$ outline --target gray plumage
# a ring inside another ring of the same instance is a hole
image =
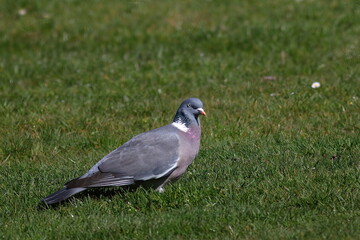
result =
[[[104,157],[85,174],[66,183],[64,188],[41,200],[47,204],[53,204],[64,200],[75,194],[90,188],[96,187],[125,186],[130,185],[151,187],[162,193],[164,184],[178,179],[192,162],[198,153],[200,145],[200,140],[201,132],[199,115],[206,115],[204,111],[202,102],[196,98],[189,98],[182,102],[176,113],[172,124],[167,125],[138,135],[127,142]]]

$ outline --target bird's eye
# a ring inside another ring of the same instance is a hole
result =
[[[187,107],[191,107],[191,104],[187,104]]]

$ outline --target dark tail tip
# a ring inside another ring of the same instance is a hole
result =
[[[55,204],[67,199],[68,198],[75,194],[85,190],[86,188],[64,188],[42,199],[42,202],[48,205]]]

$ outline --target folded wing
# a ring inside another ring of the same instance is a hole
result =
[[[77,179],[72,180],[66,184],[66,188],[85,187],[121,186],[134,184],[137,181],[144,181],[154,179],[158,179],[168,175],[176,169],[179,158],[179,136],[173,131],[171,127],[165,126],[160,128],[138,135],[123,145],[107,155],[102,159],[85,175]]]

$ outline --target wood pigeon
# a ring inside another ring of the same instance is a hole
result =
[[[98,187],[121,186],[125,186],[129,185],[151,187],[160,192],[164,191],[164,185],[169,182],[176,180],[185,173],[187,168],[198,154],[200,143],[201,132],[199,115],[207,115],[203,109],[203,103],[198,98],[189,98],[181,103],[171,124],[140,134],[130,140],[104,157],[90,169],[87,173],[80,177],[72,180],[65,184],[64,188],[46,197],[42,201],[50,205],[64,200],[75,194],[90,188]]]

